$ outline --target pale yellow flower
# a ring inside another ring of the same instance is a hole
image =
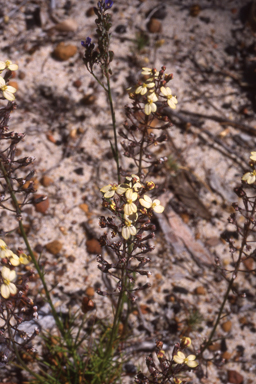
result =
[[[139,182],[140,180],[139,176],[138,176],[134,174],[130,175],[132,176],[126,176],[126,179],[131,182],[133,179],[137,181],[135,182]]]
[[[125,195],[127,200],[127,204],[124,205],[124,214],[126,215],[130,215],[136,212],[137,212],[137,206],[132,202],[137,200],[138,194],[131,189],[128,189]]]
[[[174,356],[173,359],[177,364],[186,364],[188,367],[193,368],[197,367],[199,364],[199,363],[195,361],[196,357],[195,355],[189,355],[187,358],[180,350],[179,352],[178,350],[177,355]]]
[[[161,87],[161,91],[164,96],[165,97],[167,98],[167,102],[170,108],[175,109],[178,102],[176,97],[172,95],[171,89],[168,87],[164,88],[166,87]]]
[[[20,260],[18,256],[12,252],[12,253],[9,259],[10,263],[14,266],[18,266],[20,264]]]
[[[147,103],[145,105],[145,114],[150,116],[151,112],[156,112],[157,108],[156,104],[153,102],[156,102],[158,99],[155,93],[153,93],[147,96]]]
[[[7,258],[11,257],[13,253],[10,249],[6,248],[2,249],[0,247],[0,258]]]
[[[129,187],[129,185],[121,184],[123,185],[112,184],[113,185],[109,184],[110,185],[105,186],[99,190],[104,194],[104,198],[110,198],[114,196],[115,194],[116,193],[120,195],[121,195],[126,192],[126,191]]]
[[[155,187],[155,183],[152,181],[150,181],[146,183],[146,186],[148,190],[153,190]]]
[[[159,74],[159,72],[158,71],[154,72],[153,69],[147,67],[143,67],[142,70],[141,74],[146,75],[152,75],[150,76],[154,75],[156,78]]]
[[[11,101],[15,100],[15,96],[13,95],[16,91],[16,88],[15,88],[11,86],[6,85],[4,78],[0,76],[0,89],[2,90],[3,94],[3,95],[7,100]]]
[[[153,201],[149,196],[145,195],[144,194],[144,199],[139,199],[140,204],[144,207],[148,209],[151,208],[157,213],[162,213],[164,211],[164,207],[159,204],[161,204],[159,200],[157,199],[156,199]]]
[[[129,182],[130,180],[129,187],[134,189],[135,192],[139,192],[137,191],[143,187],[143,185],[139,182],[140,180],[140,178],[136,175],[132,174],[131,177],[126,177],[126,178]],[[132,180],[133,180],[137,181],[133,184],[132,185]]]
[[[17,287],[12,282],[16,277],[16,273],[14,270],[10,270],[10,269],[4,266],[1,272],[3,280],[3,284],[1,286],[1,294],[3,298],[7,299],[10,295],[10,294],[15,295],[17,292]]]
[[[251,172],[247,172],[242,178],[242,180],[247,182],[247,184],[253,184],[255,182],[256,178],[256,170],[255,170]]]
[[[8,60],[7,59],[4,63],[4,61],[0,61],[0,71],[2,71],[7,68],[12,71],[14,71],[18,69],[18,65],[17,64],[13,64],[12,61]]]
[[[182,339],[180,339],[180,343],[182,347],[187,347],[191,346],[192,342],[190,338],[188,337],[184,337],[186,336],[182,337]]]
[[[136,235],[137,230],[136,229],[131,220],[126,219],[125,221],[125,225],[122,229],[122,237],[126,240],[127,240],[132,236]]]
[[[0,240],[0,249],[6,249],[7,247],[6,243],[1,239]]]
[[[135,93],[138,94],[145,95],[147,92],[149,87],[150,88],[154,88],[155,84],[156,83],[150,82],[146,82],[144,83],[140,86],[137,89],[136,87]]]
[[[30,264],[31,259],[32,258],[24,253],[21,253],[19,256],[19,258],[20,264],[27,265],[29,262]]]
[[[251,152],[251,154],[250,159],[254,161],[256,161],[256,152]]]
[[[0,241],[0,258],[5,258],[6,256],[7,245],[6,244],[1,238]]]
[[[174,378],[173,380],[174,384],[182,384],[182,380],[178,378]]]

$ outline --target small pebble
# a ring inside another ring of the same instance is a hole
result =
[[[162,25],[160,21],[156,19],[153,18],[152,17],[147,25],[148,31],[151,33],[160,33],[162,30]]]
[[[55,240],[51,242],[50,242],[47,244],[45,246],[48,252],[54,255],[57,255],[61,250],[63,245],[62,244],[59,240]]]
[[[83,203],[79,205],[79,208],[87,214],[89,212],[89,208],[87,204],[85,203]]]
[[[75,80],[73,83],[73,85],[75,88],[79,88],[82,84],[81,80],[77,79],[79,80]]]
[[[226,351],[222,354],[222,358],[226,360],[229,360],[231,358],[232,354],[230,352]]]
[[[7,85],[11,86],[15,88],[17,91],[19,89],[18,84],[16,81],[10,80],[12,81],[9,81]]]
[[[45,187],[47,187],[53,184],[54,182],[55,181],[51,178],[47,176],[43,176],[40,181],[41,184]]]
[[[115,28],[115,32],[121,34],[127,33],[126,32],[126,26],[124,25],[119,25]]]
[[[221,344],[219,343],[215,343],[211,345],[208,347],[209,350],[213,352],[214,351],[222,350],[221,349]]]
[[[94,296],[95,292],[93,287],[88,287],[85,292],[87,296],[92,297]]]
[[[204,287],[202,286],[198,286],[200,287],[195,288],[194,293],[197,295],[206,295],[206,291]]]
[[[227,321],[221,325],[222,328],[224,332],[229,332],[231,330],[232,326],[232,322],[231,321]]]
[[[242,384],[244,380],[244,377],[238,372],[234,370],[228,370],[228,382],[232,384]]]
[[[35,209],[38,212],[44,214],[48,210],[49,206],[49,201],[48,196],[46,199],[38,203],[34,203]],[[41,197],[45,197],[45,195],[39,194],[35,194],[34,197],[35,200],[41,198]]]
[[[62,22],[59,23],[54,26],[55,30],[62,32],[75,32],[77,30],[78,26],[76,20],[69,18],[71,19],[67,19]]]
[[[81,104],[87,106],[87,105],[91,105],[95,103],[96,99],[96,96],[92,94],[88,95],[84,95],[80,101]]]
[[[97,241],[99,240],[93,239],[89,239],[91,240],[87,240],[86,243],[87,252],[90,254],[101,254],[101,247],[99,242]]]
[[[63,42],[60,42],[56,47],[53,52],[53,54],[54,58],[61,61],[65,61],[74,56],[77,52],[77,47],[71,44],[67,45]]]

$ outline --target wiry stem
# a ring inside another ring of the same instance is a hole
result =
[[[256,199],[255,201],[252,210],[251,216],[248,218],[248,222],[244,224],[244,229],[243,240],[239,251],[239,255],[238,259],[236,263],[235,271],[230,281],[229,282],[226,292],[219,310],[214,326],[208,339],[206,343],[202,348],[198,356],[198,357],[202,357],[204,351],[208,348],[211,343],[216,331],[217,327],[218,326],[223,314],[224,308],[235,279],[241,263],[243,253],[247,242],[247,238],[249,234],[250,230],[250,225],[252,221],[251,218],[254,216],[256,207]]]
[[[44,278],[44,275],[40,268],[39,264],[38,264],[30,245],[24,229],[22,219],[19,219],[19,226],[21,234],[25,243],[30,256],[44,287],[46,297],[49,304],[51,308],[53,316],[55,320],[57,326],[61,333],[64,338],[65,339],[66,339],[66,335],[64,327],[56,311],[52,301],[51,298],[47,285]],[[7,185],[14,205],[17,213],[18,217],[21,217],[21,211],[15,194],[12,187],[11,182],[4,165],[2,161],[0,159],[0,166]]]
[[[115,151],[115,158],[117,169],[118,183],[120,183],[120,177],[119,158],[119,154],[117,140],[116,121],[114,108],[113,105],[111,89],[109,75],[108,71],[106,71],[107,85],[107,89],[108,97],[110,105],[112,120],[113,129],[114,133]]]

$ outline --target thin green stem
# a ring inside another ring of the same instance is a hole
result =
[[[119,153],[118,149],[117,138],[116,121],[114,108],[113,105],[111,88],[110,83],[109,75],[108,71],[106,71],[107,85],[107,92],[110,105],[112,120],[113,129],[114,133],[115,151],[115,158],[117,169],[118,182],[119,184],[121,180],[120,177],[119,158]]]
[[[118,327],[122,313],[123,306],[125,297],[125,293],[127,284],[127,280],[126,267],[129,261],[130,255],[134,246],[131,242],[128,246],[128,255],[126,263],[122,270],[121,284],[122,287],[119,296],[115,314],[114,319],[114,321],[110,338],[108,344],[106,352],[106,357],[107,359],[110,355],[112,350],[112,346],[115,339],[118,331]],[[125,320],[128,321],[128,318]]]
[[[51,308],[53,316],[55,320],[56,324],[62,335],[64,339],[66,339],[66,335],[65,330],[63,324],[59,318],[52,301],[51,298],[49,291],[44,278],[44,275],[40,268],[39,264],[38,264],[30,245],[24,229],[23,223],[21,219],[19,219],[19,226],[21,234],[25,243],[30,256],[44,287],[46,297],[49,304]],[[0,165],[1,169],[9,190],[14,205],[18,216],[21,217],[21,211],[15,194],[12,187],[10,179],[4,166],[4,165],[0,159]]]

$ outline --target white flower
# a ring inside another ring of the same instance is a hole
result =
[[[162,213],[164,211],[164,207],[160,205],[160,201],[157,199],[156,199],[153,201],[149,196],[145,195],[144,194],[144,199],[139,199],[140,204],[144,207],[148,209],[151,208],[157,213]]]
[[[7,100],[11,101],[15,100],[15,96],[13,95],[16,91],[16,88],[15,88],[11,86],[7,86],[3,77],[0,76],[0,89],[2,90],[3,94],[3,95]]]
[[[151,82],[146,82],[144,83],[140,86],[137,88],[136,88],[135,92],[136,94],[140,94],[143,95],[147,93],[148,89],[149,88],[153,88],[155,85],[155,83]]]
[[[126,219],[125,221],[125,225],[122,229],[122,237],[126,240],[128,240],[130,237],[135,235],[137,231],[131,220]]]
[[[4,63],[4,61],[0,61],[0,71],[2,71],[7,68],[12,71],[14,71],[18,69],[18,65],[16,64],[12,64],[12,61],[8,60],[7,59]]]
[[[137,212],[137,206],[132,202],[136,200],[137,200],[138,194],[131,189],[128,189],[125,195],[127,200],[127,204],[124,205],[124,214],[129,215],[133,214],[133,213]]]
[[[251,152],[251,154],[250,159],[254,161],[256,161],[256,152]]]
[[[99,190],[103,193],[104,193],[104,198],[109,198],[113,197],[115,193],[121,195],[126,192],[126,191],[129,187],[130,186],[125,184],[119,185],[114,184],[110,184],[106,186],[105,186]]]
[[[178,102],[176,97],[172,95],[171,89],[168,87],[164,88],[166,87],[161,87],[161,91],[164,96],[165,97],[167,98],[167,102],[170,108],[175,109]]]
[[[256,178],[256,170],[252,171],[254,172],[247,172],[242,178],[242,180],[247,182],[247,184],[253,184],[255,182]]]
[[[147,103],[145,105],[145,114],[150,116],[151,112],[156,112],[157,108],[156,104],[153,102],[156,102],[158,99],[155,93],[150,94],[147,98]]]
[[[17,287],[12,282],[16,277],[16,273],[13,269],[12,271],[8,268],[4,266],[1,272],[3,280],[3,284],[1,286],[1,293],[2,297],[7,299],[10,295],[10,294],[15,295],[17,292]]]
[[[179,352],[178,350],[177,355],[174,356],[173,359],[177,364],[185,364],[189,367],[191,368],[195,368],[199,363],[195,361],[196,357],[195,355],[189,355],[186,359],[186,357],[180,350]]]

